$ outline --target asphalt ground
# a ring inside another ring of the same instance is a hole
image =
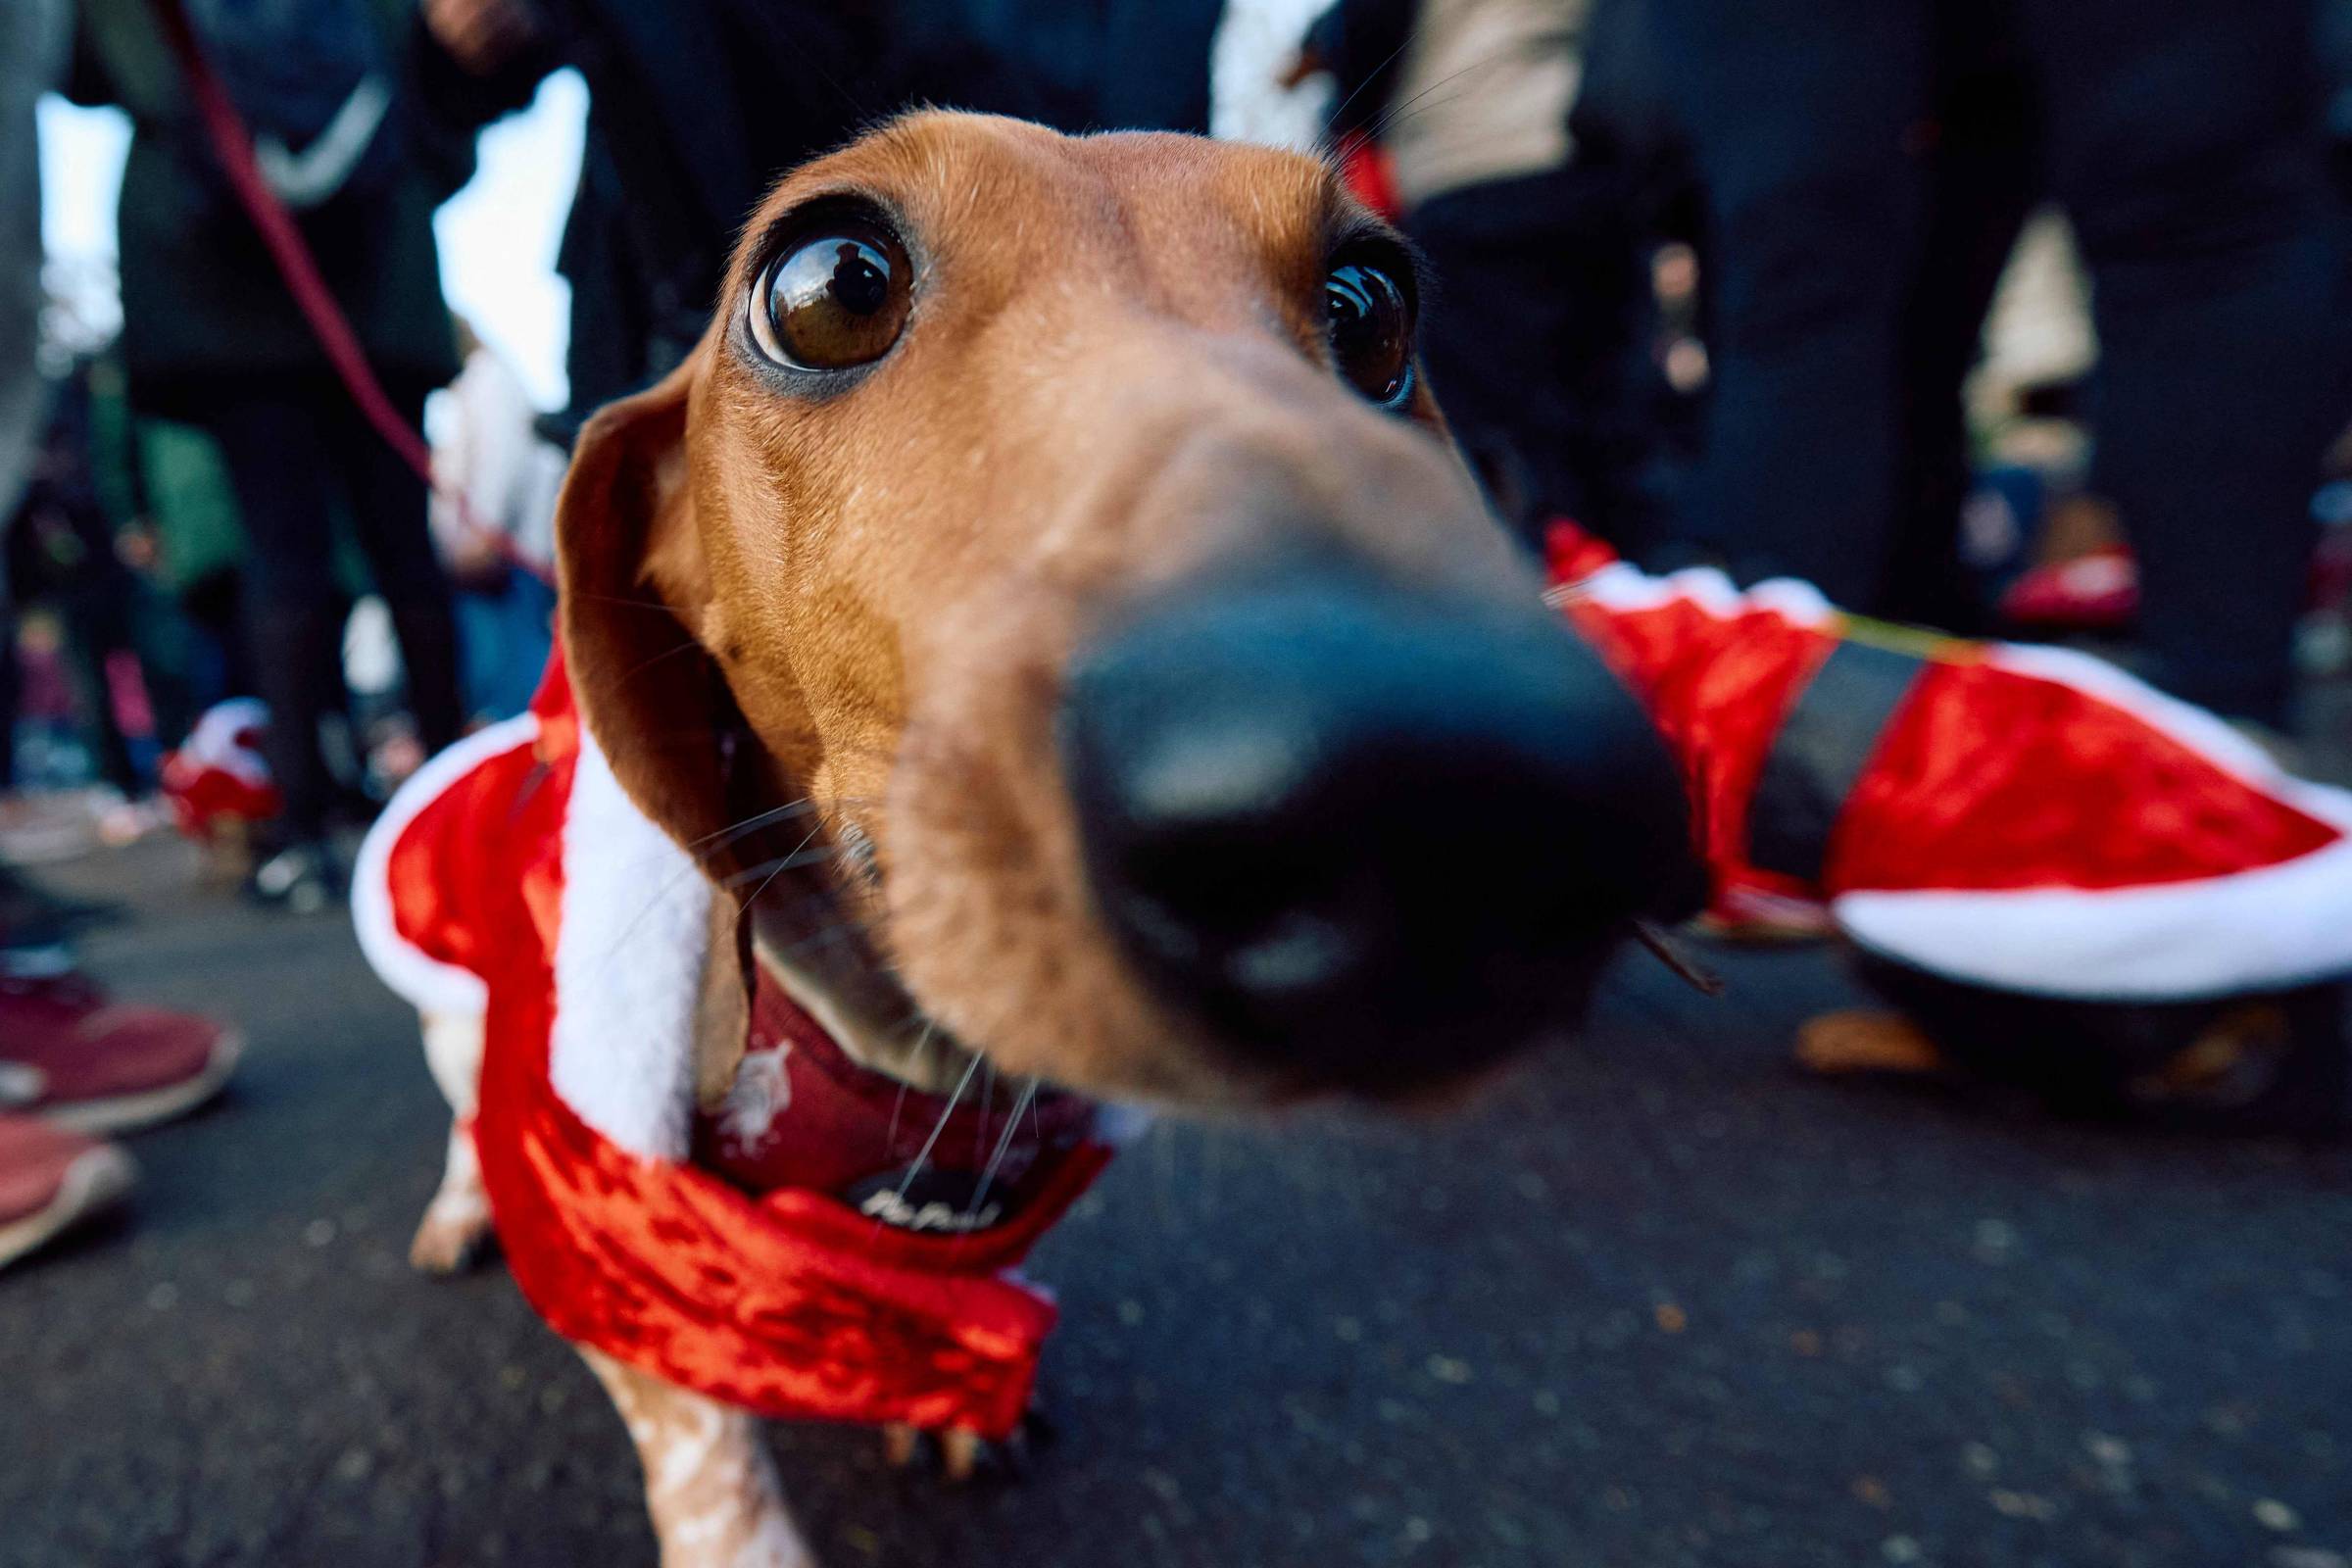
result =
[[[1045,1393],[1060,1434],[1024,1482],[955,1488],[886,1469],[871,1433],[778,1426],[773,1441],[790,1495],[832,1568],[1324,1565],[1993,1565],[2343,1568],[2352,1555],[2352,1152],[2065,1125],[1995,1099],[1806,1082],[1786,1063],[1794,1024],[1848,995],[1826,953],[1714,955],[1732,989],[1710,1002],[1641,958],[1627,961],[1583,1043],[1529,1063],[1463,1117],[1415,1125],[1317,1114],[1266,1126],[1164,1126],[1126,1155],[1034,1260],[1065,1305]],[[233,1017],[251,1038],[244,1069],[217,1107],[132,1141],[146,1179],[126,1216],[0,1278],[0,1566],[650,1564],[633,1461],[616,1419],[577,1360],[536,1323],[497,1266],[456,1283],[412,1276],[402,1254],[434,1181],[446,1123],[406,1013],[364,970],[342,919],[268,917],[195,886],[178,846],[154,844],[60,868],[56,886],[129,900],[135,919],[86,942],[92,968],[125,994]]]

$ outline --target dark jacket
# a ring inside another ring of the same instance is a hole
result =
[[[662,373],[699,339],[738,228],[778,174],[906,108],[924,104],[1014,115],[1074,131],[1113,128],[1208,129],[1210,43],[1222,9],[1219,0],[537,0],[562,56],[588,78],[591,100],[584,166],[559,267],[573,286],[569,368],[575,415]]]
[[[71,93],[78,102],[118,104],[134,123],[120,202],[121,287],[124,318],[122,356],[134,400],[144,411],[189,416],[219,397],[223,378],[322,374],[327,363],[243,211],[209,170],[209,145],[187,100],[177,66],[145,0],[80,0]],[[404,74],[398,89],[418,101],[402,165],[378,190],[336,196],[301,218],[302,230],[378,374],[389,381],[439,384],[459,368],[431,222],[433,211],[471,172],[470,123],[498,107],[462,80],[417,25],[412,0],[373,0],[373,9]],[[448,113],[454,84],[461,112]]]

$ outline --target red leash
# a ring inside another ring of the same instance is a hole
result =
[[[358,337],[323,277],[293,218],[263,175],[254,153],[250,132],[202,46],[181,0],[151,0],[154,13],[179,65],[208,138],[238,202],[258,231],[277,270],[337,377],[372,429],[429,488],[452,502],[463,527],[494,541],[500,557],[518,569],[553,585],[549,569],[523,557],[505,533],[478,520],[464,495],[435,481],[428,443],[399,413],[368,361]]]

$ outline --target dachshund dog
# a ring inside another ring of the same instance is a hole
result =
[[[1577,1017],[1608,956],[1646,921],[1690,912],[1695,888],[1682,777],[1638,705],[1543,601],[1541,577],[1489,516],[1413,355],[1420,283],[1411,250],[1310,157],[1167,134],[1067,137],[1015,121],[925,112],[787,174],[748,223],[707,335],[676,372],[587,424],[560,504],[563,657],[584,727],[631,804],[693,859],[714,896],[694,1075],[707,1107],[746,1082],[748,993],[780,981],[857,1063],[922,1094],[967,1082],[974,1065],[1118,1102],[1240,1111],[1337,1094],[1396,1106],[1442,1102]],[[639,1448],[666,1566],[809,1562],[747,1415],[600,1349],[588,1352]],[[450,1266],[484,1235],[489,1214],[464,1122],[416,1253],[425,1266]],[[470,1107],[480,1029],[439,1022],[436,1067],[462,1111]]]

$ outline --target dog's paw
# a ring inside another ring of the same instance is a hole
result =
[[[978,1480],[1016,1481],[1027,1477],[1036,1450],[1052,1442],[1052,1426],[1034,1409],[1023,1417],[1021,1425],[1004,1440],[990,1441],[967,1429],[926,1431],[905,1423],[890,1423],[882,1429],[885,1461],[893,1468],[910,1469],[930,1454],[935,1454],[939,1476],[954,1486]]]
[[[408,1257],[413,1268],[427,1275],[446,1276],[466,1272],[489,1251],[494,1237],[487,1208],[463,1203],[450,1203],[438,1199],[428,1207],[413,1239]]]
[[[1804,1069],[1824,1076],[1871,1073],[1925,1074],[1939,1071],[1946,1065],[1939,1050],[1917,1026],[1896,1012],[1868,1009],[1847,1009],[1817,1016],[1802,1024],[1797,1033],[1795,1059]]]

